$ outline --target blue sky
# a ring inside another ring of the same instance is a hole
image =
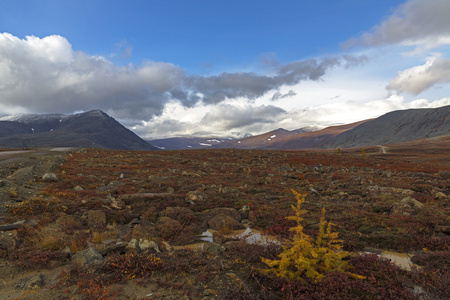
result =
[[[190,1],[23,1],[1,0],[0,5],[0,114],[25,113],[70,113],[99,108],[116,118],[142,136],[148,138],[178,135],[225,135],[230,132],[250,132],[255,134],[278,128],[295,129],[310,125],[324,126],[351,122],[378,116],[391,110],[421,107],[436,107],[450,104],[449,92],[450,4],[449,0],[397,0],[239,1],[194,0]]]

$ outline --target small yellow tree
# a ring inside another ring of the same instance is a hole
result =
[[[263,258],[262,261],[270,267],[266,272],[273,273],[281,277],[300,280],[305,276],[312,278],[317,281],[324,277],[325,274],[332,271],[345,272],[348,263],[342,259],[350,254],[345,251],[341,251],[342,240],[338,240],[338,232],[332,232],[332,223],[325,221],[325,209],[322,210],[322,217],[321,217],[318,237],[315,241],[308,235],[303,232],[303,227],[300,222],[304,219],[300,216],[308,211],[301,209],[301,205],[304,203],[306,194],[302,194],[292,190],[297,200],[297,206],[292,205],[295,215],[286,218],[296,221],[297,225],[289,230],[296,232],[293,239],[288,245],[283,246],[284,251],[279,255],[279,259],[273,260]],[[364,278],[355,274],[350,274],[358,278]]]

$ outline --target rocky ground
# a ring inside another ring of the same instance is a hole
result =
[[[343,297],[371,299],[377,295],[382,299],[440,299],[449,294],[450,235],[450,159],[446,150],[416,151],[385,147],[350,151],[289,151],[221,150],[163,151],[154,152],[58,149],[63,151],[37,150],[22,152],[0,152],[0,297],[11,299],[262,299],[298,298],[339,299]],[[322,207],[326,209],[326,218],[334,224],[345,250],[353,254],[348,258],[351,271],[367,277],[362,281],[347,275],[331,273],[318,283],[310,280],[289,281],[271,276],[261,271],[268,268],[261,261],[261,257],[274,259],[282,250],[280,243],[289,241],[293,233],[288,230],[296,224],[287,219],[296,201],[291,189],[307,194],[304,219],[305,232],[313,238],[317,236]],[[384,250],[409,253],[420,267],[406,271],[374,254],[360,254],[366,252],[380,253]],[[271,236],[271,240],[261,244],[248,243],[245,238],[232,238],[233,234],[248,227]],[[200,237],[208,229],[213,241],[204,242]]]

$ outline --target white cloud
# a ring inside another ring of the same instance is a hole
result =
[[[397,8],[394,13],[378,25],[373,27],[370,32],[366,32],[358,38],[349,40],[342,44],[344,48],[360,45],[371,46],[378,46],[394,44],[412,45],[422,47],[422,50],[430,49],[445,44],[449,44],[450,30],[450,1],[446,0],[409,0]]]
[[[426,63],[422,65],[413,67],[399,72],[398,73],[397,77],[389,81],[388,90],[395,90],[400,93],[404,92],[416,95],[427,89],[440,83],[450,83],[450,59],[445,59],[440,55],[436,55],[432,57],[429,57]]]
[[[35,112],[47,112],[70,113],[75,111],[99,108],[121,117],[133,116],[139,118],[160,113],[169,98],[167,94],[173,86],[179,85],[184,76],[184,72],[173,64],[149,61],[138,67],[132,66],[119,67],[102,57],[90,56],[82,52],[74,52],[70,44],[65,38],[55,35],[42,38],[31,36],[21,39],[4,32],[0,37],[0,101],[3,106],[13,108],[19,106]]]

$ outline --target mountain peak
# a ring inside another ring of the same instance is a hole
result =
[[[110,116],[108,115],[101,110],[99,109],[94,109],[96,110],[91,110],[87,112],[83,113],[82,114],[93,117],[100,117],[105,118]]]

